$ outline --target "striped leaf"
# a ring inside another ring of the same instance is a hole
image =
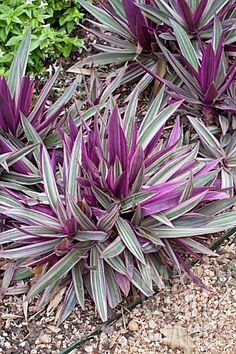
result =
[[[36,257],[47,253],[53,250],[55,246],[59,243],[59,240],[53,240],[49,241],[40,242],[30,245],[24,245],[24,246],[1,251],[0,252],[0,257],[5,258],[12,259],[25,258]]]
[[[145,261],[143,253],[141,247],[133,230],[127,221],[119,217],[116,223],[116,227],[121,239],[133,255],[143,263],[145,264]]]
[[[152,139],[165,123],[178,109],[183,102],[184,101],[179,101],[179,102],[171,104],[157,115],[158,116],[155,115],[151,118],[146,126],[144,125],[142,129],[138,139],[138,143],[142,145],[142,146],[144,150]]]
[[[117,256],[123,252],[125,248],[125,246],[120,237],[119,236],[112,242],[102,251],[101,256],[103,258],[112,258]]]
[[[75,239],[81,241],[99,241],[101,242],[106,238],[107,234],[105,232],[99,231],[78,231],[75,236],[72,237]]]
[[[107,287],[106,286],[107,293],[107,297],[108,303],[111,308],[115,308],[122,300],[122,298],[120,290],[115,279],[113,270],[109,266],[105,264],[105,276]]]
[[[4,211],[4,214],[15,219],[16,220],[20,221],[29,225],[37,225],[45,227],[45,226],[53,230],[53,229],[60,230],[61,228],[60,224],[58,223],[57,219],[51,216],[32,209],[17,208],[14,208]]]
[[[91,247],[90,256],[90,268],[91,266],[90,274],[91,288],[94,301],[99,314],[102,320],[105,321],[107,320],[107,310],[106,291],[106,287],[105,276],[103,259],[100,258],[100,254],[96,246]]]
[[[20,44],[12,62],[9,72],[7,82],[8,80],[8,85],[12,95],[12,97],[15,97],[16,103],[18,100],[22,79],[25,74],[26,69],[28,61],[28,57],[30,49],[31,35],[31,28],[29,28],[23,40]]]
[[[78,302],[83,310],[84,308],[84,304],[85,300],[84,293],[84,285],[82,273],[83,267],[83,263],[84,262],[80,261],[72,268],[72,280],[76,295]]]
[[[88,250],[91,244],[91,243],[87,242],[82,244],[84,245],[71,251],[59,261],[44,274],[39,280],[30,290],[27,297],[30,299],[31,298],[39,293],[43,290],[53,282],[55,282],[63,277],[78,263],[80,259]]]
[[[198,56],[187,34],[183,28],[176,22],[172,20],[170,20],[176,36],[176,38],[182,53],[187,60],[192,66],[196,71],[198,71],[199,65],[199,61]]]
[[[41,160],[42,170],[42,174],[44,185],[45,191],[50,205],[57,216],[58,212],[58,207],[60,204],[60,209],[63,209],[62,204],[60,200],[60,197],[56,183],[56,182],[52,168],[50,158],[48,153],[45,147],[43,145],[42,149]]]
[[[96,227],[95,226],[86,215],[78,205],[74,202],[73,198],[70,197],[68,198],[70,209],[73,215],[77,221],[84,229],[85,230],[92,230],[96,231]]]

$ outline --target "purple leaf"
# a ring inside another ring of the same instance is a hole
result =
[[[202,61],[200,69],[200,81],[203,92],[206,93],[211,83],[214,82],[215,78],[216,64],[215,59],[215,55],[213,47],[211,43],[204,50],[203,54]]]
[[[208,88],[203,100],[203,101],[206,105],[210,105],[213,104],[214,99],[218,96],[218,91],[214,83],[215,82],[211,82],[211,83]]]
[[[200,0],[200,1],[194,12],[194,16],[193,16],[194,18],[195,26],[198,27],[202,14],[206,7],[208,2],[208,0]]]
[[[139,145],[131,161],[130,167],[130,171],[129,180],[130,186],[133,184],[139,172],[139,171],[143,165],[144,159],[144,153],[141,145]]]
[[[108,141],[109,161],[110,165],[114,165],[116,158],[117,157],[121,163],[123,171],[125,171],[127,167],[128,159],[128,149],[126,140],[124,132],[122,128],[121,127],[119,120],[119,112],[117,107],[115,107],[112,112],[109,120],[108,129]]]
[[[180,139],[181,129],[180,124],[180,120],[179,115],[176,119],[175,123],[173,127],[170,135],[167,142],[167,147],[172,147],[172,148],[178,143]]]
[[[191,31],[194,31],[195,29],[195,22],[193,17],[192,12],[188,4],[185,0],[177,0],[177,5],[181,16],[185,22],[188,26]]]

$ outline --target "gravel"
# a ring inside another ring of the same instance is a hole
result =
[[[220,252],[219,256],[215,258],[204,258],[204,264],[194,266],[194,271],[203,281],[209,290],[202,289],[191,283],[184,277],[181,283],[176,277],[171,287],[167,287],[151,298],[145,301],[115,323],[109,326],[103,326],[102,333],[71,352],[73,354],[126,354],[130,353],[157,354],[205,353],[210,354],[235,354],[236,336],[236,241],[232,239]],[[0,353],[9,354],[56,354],[76,341],[88,335],[101,323],[94,311],[94,305],[88,301],[85,312],[78,307],[59,328],[55,321],[55,313],[48,313],[44,311],[37,313],[33,303],[29,305],[27,321],[25,320],[21,297],[5,297],[0,304]],[[171,349],[173,343],[169,343],[164,334],[169,331],[177,330],[186,334],[195,348],[189,352],[184,349]]]

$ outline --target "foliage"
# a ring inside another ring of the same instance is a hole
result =
[[[140,80],[139,86],[144,90],[153,79],[149,74],[167,85],[171,92],[172,97],[179,99],[185,99],[187,109],[196,113],[196,109],[203,109],[207,119],[213,119],[216,109],[220,109],[235,112],[235,94],[232,84],[236,73],[235,52],[235,25],[236,3],[231,0],[224,1],[220,0],[213,2],[209,0],[193,1],[180,0],[168,1],[161,0],[149,1],[125,0],[119,1],[109,0],[107,5],[94,6],[83,0],[79,0],[80,4],[96,18],[95,25],[104,31],[101,33],[93,30],[89,30],[105,42],[105,44],[98,44],[94,47],[102,52],[88,57],[72,67],[71,71],[76,72],[84,65],[116,64],[131,62],[121,83]],[[208,42],[213,37],[212,43]],[[136,65],[138,60],[140,66]]]
[[[78,0],[71,1],[65,0],[61,1],[53,0],[44,1],[38,0],[2,0],[0,6],[0,73],[3,74],[7,72],[19,44],[21,42],[28,27],[32,26],[32,37],[31,52],[29,62],[29,67],[31,72],[38,73],[43,70],[45,61],[53,62],[62,56],[68,58],[73,47],[82,47],[82,41],[77,37],[69,36],[82,16],[78,9]]]
[[[48,104],[48,96],[57,77],[57,73],[46,84],[37,99],[33,98],[34,81],[25,75],[30,45],[30,31],[28,31],[13,60],[7,79],[0,79],[0,257],[10,261],[4,266],[1,285],[1,296],[27,294],[27,301],[38,294],[37,303],[39,309],[47,306],[58,291],[64,295],[59,311],[59,323],[66,319],[77,304],[84,308],[85,300],[89,295],[93,300],[103,322],[122,300],[122,295],[128,296],[134,286],[146,296],[151,296],[156,286],[161,289],[170,271],[180,275],[185,271],[193,281],[204,288],[201,280],[190,270],[189,260],[202,260],[202,254],[215,255],[204,241],[210,235],[235,227],[236,213],[232,208],[236,200],[232,193],[235,179],[233,117],[230,123],[224,116],[220,118],[223,137],[219,137],[218,129],[209,128],[193,116],[188,116],[202,143],[194,141],[187,144],[180,118],[186,110],[186,97],[174,96],[168,101],[164,84],[142,115],[138,109],[140,86],[134,89],[126,106],[119,108],[117,104],[119,94],[111,96],[122,82],[126,66],[121,68],[116,78],[104,88],[93,72],[86,102],[75,101],[69,109],[65,108],[77,88],[77,79],[54,104]],[[81,112],[82,102],[87,107],[87,111]],[[192,57],[189,64],[193,65]]]
[[[207,128],[204,123],[200,120],[189,116],[189,119],[193,127],[197,133],[201,141],[202,146],[201,147],[199,157],[202,159],[212,161],[212,163],[219,166],[219,172],[221,175],[221,188],[226,190],[229,195],[233,196],[236,184],[236,158],[235,135],[235,130],[233,130],[232,122],[231,122],[224,117],[220,115],[220,128],[217,127]]]
[[[212,41],[200,49],[200,60],[198,53],[188,40],[187,33],[182,29],[181,35],[178,33],[179,29],[177,23],[173,24],[179,47],[179,59],[174,55],[157,39],[157,41],[163,53],[172,67],[175,73],[182,82],[181,88],[172,81],[166,80],[152,73],[152,75],[166,85],[170,90],[170,95],[176,99],[184,99],[187,110],[191,110],[195,115],[199,114],[198,110],[202,110],[206,119],[211,120],[214,116],[214,108],[223,111],[236,112],[235,97],[235,93],[233,89],[233,83],[236,73],[236,62],[230,59],[225,57],[223,50],[224,44],[224,35],[222,28],[217,19],[215,19],[214,30],[214,37]],[[151,73],[149,69],[146,70]]]

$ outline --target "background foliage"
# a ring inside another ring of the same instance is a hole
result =
[[[68,57],[73,47],[82,47],[82,41],[76,36],[69,36],[78,22],[83,16],[80,12],[77,0],[2,0],[0,6],[0,74],[5,74],[9,67],[18,46],[22,40],[28,27],[32,26],[32,34],[31,53],[29,61],[29,72],[40,73],[44,68],[44,62],[49,59],[51,63],[62,56]]]

